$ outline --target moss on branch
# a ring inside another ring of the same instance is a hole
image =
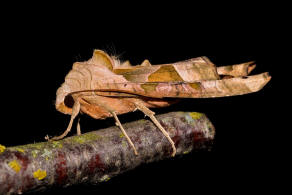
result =
[[[138,151],[139,155],[135,156],[125,137],[120,135],[121,133],[118,127],[112,127],[86,133],[80,136],[74,136],[58,141],[53,141],[10,147],[6,147],[0,144],[0,194],[29,192],[43,190],[55,186],[68,186],[83,183],[96,183],[106,181],[115,176],[128,170],[133,169],[141,164],[161,160],[166,158],[170,158],[172,151],[171,145],[158,129],[151,121],[143,119],[138,121],[123,124],[123,125]],[[193,150],[210,149],[214,138],[215,131],[213,126],[206,116],[200,113],[180,112],[173,112],[156,116],[161,124],[169,133],[174,142],[177,149],[177,155],[181,155],[186,154]]]

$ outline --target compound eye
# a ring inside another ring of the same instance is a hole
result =
[[[70,108],[72,108],[74,104],[74,100],[72,96],[71,95],[67,95],[64,100],[65,107],[66,106]]]

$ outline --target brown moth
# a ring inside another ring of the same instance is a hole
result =
[[[79,112],[85,113],[96,119],[104,119],[108,117],[114,117],[117,125],[126,137],[128,142],[133,149],[135,154],[138,154],[137,150],[118,119],[118,115],[134,111],[138,109],[148,116],[169,141],[173,149],[172,157],[177,152],[173,141],[167,132],[156,119],[153,112],[148,108],[155,108],[168,106],[174,103],[180,98],[204,98],[219,97],[239,95],[255,92],[260,90],[268,83],[271,78],[268,73],[264,73],[252,76],[247,76],[255,67],[254,62],[250,62],[229,66],[217,67],[206,57],[200,57],[170,64],[154,65],[153,67],[147,59],[141,65],[133,66],[127,61],[123,63],[101,50],[95,50],[92,58],[87,61],[74,63],[72,69],[65,78],[65,81],[57,91],[56,104],[56,109],[62,113],[72,115],[67,129],[62,135],[54,137],[50,140],[59,140],[66,136],[71,129],[73,121]],[[77,124],[77,135],[81,134],[79,123]],[[45,139],[49,139],[47,135]]]

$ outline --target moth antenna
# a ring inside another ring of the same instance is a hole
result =
[[[82,58],[79,52],[76,56],[74,56],[75,61],[79,62],[80,60],[81,62]]]
[[[56,104],[56,100],[52,100],[52,105],[55,105]]]
[[[126,52],[123,52],[119,54],[118,53],[115,46],[113,42],[109,42],[111,43],[105,46],[107,47],[105,49],[101,49],[109,55],[109,56],[113,58],[114,57],[118,59]]]
[[[116,48],[113,42],[110,42],[106,47],[106,51],[105,49],[106,53],[107,53],[111,55],[112,56],[117,56],[117,53]]]
[[[117,58],[121,60],[122,61],[120,58],[127,52],[123,51],[122,53],[118,54],[116,53],[115,57],[116,55],[116,59]]]

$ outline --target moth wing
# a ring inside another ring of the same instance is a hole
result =
[[[163,98],[167,97],[172,98],[202,98],[219,97],[239,95],[250,93],[258,91],[264,87],[268,83],[271,78],[268,73],[263,73],[261,74],[244,77],[238,77],[226,79],[216,80],[209,80],[194,82],[147,82],[141,83],[137,82],[115,83],[107,83],[105,88],[95,89],[95,91],[104,92],[115,92],[121,96],[125,96],[128,94],[156,98]]]

